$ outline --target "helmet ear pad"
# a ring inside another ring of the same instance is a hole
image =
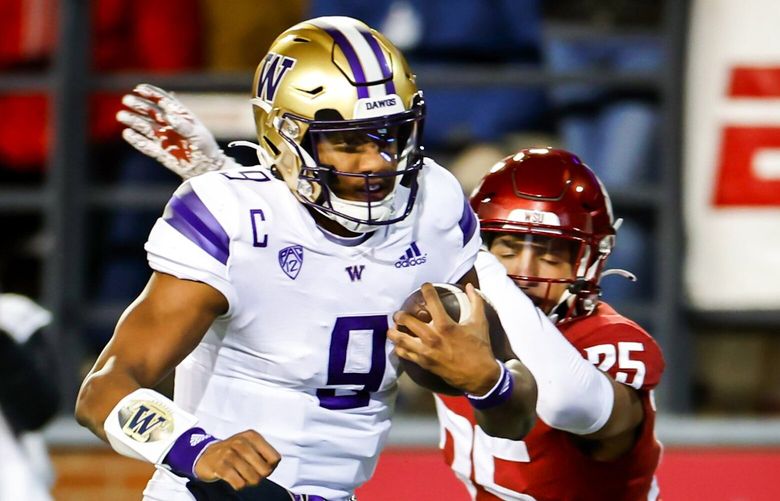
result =
[[[417,173],[414,171],[409,171],[402,176],[399,183],[402,187],[412,189],[412,187],[417,185]],[[409,155],[409,162],[413,165],[422,165],[423,161],[423,155],[419,152],[417,152]],[[416,193],[416,188],[414,190]]]

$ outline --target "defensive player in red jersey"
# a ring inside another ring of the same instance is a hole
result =
[[[570,344],[613,380],[612,408],[608,419],[589,430],[566,431],[549,424],[540,410],[546,389],[540,381],[537,424],[522,442],[489,437],[477,426],[471,406],[464,397],[436,396],[445,458],[476,500],[634,501],[660,499],[654,475],[662,449],[654,434],[655,410],[652,393],[665,367],[659,346],[644,329],[599,299],[599,283],[606,260],[614,245],[616,227],[608,195],[595,174],[575,156],[565,151],[545,148],[520,151],[493,168],[473,194],[470,201],[480,221],[484,243],[505,267],[508,273],[545,314],[551,317]],[[568,398],[574,406],[581,404],[574,400],[596,396],[571,394]],[[568,371],[567,364],[559,365],[555,370]],[[534,366],[523,360],[533,372]]]

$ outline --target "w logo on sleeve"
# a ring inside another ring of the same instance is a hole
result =
[[[273,102],[280,83],[288,71],[294,67],[296,60],[288,57],[273,53],[269,53],[262,68],[260,77],[258,81],[257,96],[261,99],[269,103]]]
[[[173,421],[172,416],[169,411],[162,406],[154,402],[144,401],[133,401],[131,404],[121,409],[119,413],[119,420],[123,432],[132,439],[142,443],[155,441],[169,436],[173,429]]]

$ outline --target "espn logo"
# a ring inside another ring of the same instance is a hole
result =
[[[425,264],[427,261],[427,254],[423,255],[417,246],[416,242],[412,242],[411,244],[404,254],[395,263],[395,268],[405,268]]]

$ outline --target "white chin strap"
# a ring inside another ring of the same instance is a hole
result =
[[[273,164],[273,159],[271,159],[269,155],[260,145],[244,140],[237,140],[229,143],[228,148],[238,147],[242,146],[250,148],[256,151],[256,154],[260,165],[266,168],[270,168]]]
[[[365,202],[345,200],[335,195],[332,191],[329,193],[330,207],[335,213],[320,211],[327,217],[333,220],[348,230],[357,233],[366,233],[375,231],[379,227],[376,223],[387,221],[396,214],[397,209],[404,210],[407,206],[411,192],[410,188],[402,185],[397,178],[393,191],[381,201],[370,203],[371,209],[369,219],[369,203]],[[352,221],[342,215],[362,220],[363,222]],[[370,220],[372,224],[365,222]]]
[[[336,222],[348,230],[355,233],[366,233],[374,231],[379,227],[376,225],[353,221],[342,215],[365,221],[369,221],[369,204],[365,202],[346,200],[338,197],[331,192],[329,197],[331,207],[336,213],[321,211],[322,214]],[[394,210],[395,190],[382,200],[378,202],[371,202],[370,220],[376,222],[381,222],[389,220],[393,214]]]

